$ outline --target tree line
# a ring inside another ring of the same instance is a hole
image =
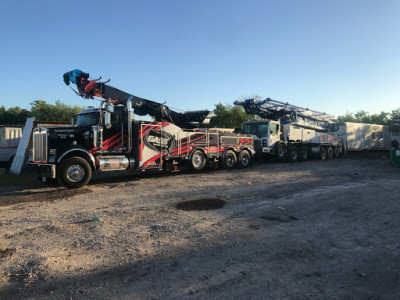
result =
[[[345,115],[341,116],[340,117],[341,120],[345,122],[365,123],[369,124],[388,125],[389,125],[393,119],[400,119],[400,108],[396,109],[391,111],[392,112],[387,112],[381,111],[380,113],[376,114],[371,114],[363,110],[358,110],[355,114],[347,112]]]
[[[24,124],[27,118],[31,117],[35,117],[35,120],[44,122],[48,122],[57,121],[69,123],[72,118],[76,117],[76,115],[79,111],[83,110],[83,107],[66,105],[57,100],[54,105],[48,104],[44,101],[40,100],[36,100],[31,103],[31,110],[22,109],[18,106],[7,109],[3,106],[0,106],[0,125],[13,125]]]
[[[9,125],[24,124],[27,117],[35,117],[35,120],[44,122],[49,121],[59,121],[69,123],[72,118],[76,118],[77,113],[85,108],[82,107],[66,105],[57,100],[54,105],[48,104],[44,101],[40,100],[32,101],[30,110],[22,109],[18,106],[7,109],[3,106],[0,106],[0,125]],[[242,107],[235,105],[219,103],[215,105],[213,117],[211,118],[209,127],[230,128],[240,128],[243,122],[261,118],[253,115],[246,114]],[[347,112],[345,115],[338,117],[344,122],[366,123],[370,124],[389,125],[392,119],[400,119],[400,108],[387,112],[381,112],[377,114],[371,114],[361,109],[355,113]]]

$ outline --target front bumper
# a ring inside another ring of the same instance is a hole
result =
[[[262,147],[262,153],[267,153],[272,154],[274,153],[274,149],[271,147]]]
[[[52,164],[36,163],[29,163],[28,161],[28,172],[33,173],[40,177],[52,178],[56,178],[56,165]]]

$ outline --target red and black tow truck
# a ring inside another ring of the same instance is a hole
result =
[[[210,118],[211,112],[206,110],[181,113],[175,112],[165,105],[126,93],[98,80],[89,80],[89,74],[76,69],[63,75],[66,84],[75,83],[78,88],[77,95],[86,98],[102,97],[101,107],[96,108],[92,107],[80,112],[75,126],[49,127],[38,127],[33,130],[33,150],[28,163],[29,171],[34,172],[43,183],[55,178],[61,184],[69,188],[78,188],[88,184],[94,172],[104,171],[127,170],[134,172],[149,170],[172,170],[184,165],[195,171],[201,171],[213,163],[225,169],[250,167],[254,153],[253,135],[247,134],[237,134],[233,130],[201,128]],[[150,115],[155,121],[135,121],[133,114],[142,115]]]

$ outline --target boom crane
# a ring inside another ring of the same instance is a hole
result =
[[[234,105],[242,105],[247,114],[252,114],[268,119],[277,121],[280,120],[282,124],[290,124],[300,126],[300,127],[313,129],[319,131],[326,131],[337,125],[338,117],[328,114],[293,105],[269,98],[263,100],[249,99],[242,101],[235,101]]]
[[[191,111],[184,113],[179,113],[160,103],[135,96],[108,85],[108,81],[104,82],[100,82],[101,76],[99,79],[91,80],[89,78],[89,74],[77,69],[64,73],[63,77],[66,85],[72,83],[76,85],[78,89],[78,92],[74,91],[80,96],[87,99],[97,97],[102,98],[115,104],[121,104],[125,105],[130,99],[135,114],[142,116],[149,115],[157,121],[164,122],[169,122],[185,128],[192,128],[204,124],[208,124],[211,116],[211,111],[207,110]]]
[[[243,106],[247,114],[253,114],[261,117],[263,120],[245,122],[242,126],[243,133],[253,133],[255,144],[255,150],[258,155],[274,155],[278,160],[289,159],[290,161],[305,160],[312,154],[316,154],[322,159],[338,157],[342,151],[343,140],[327,133],[339,129],[338,118],[334,116],[272,99],[267,98],[264,100],[248,99],[243,101],[235,101],[234,104]]]

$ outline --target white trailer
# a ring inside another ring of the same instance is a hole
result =
[[[22,131],[24,126],[12,125],[11,126],[5,125],[0,125],[0,148],[17,148],[21,137],[22,135]]]
[[[14,125],[0,125],[0,167],[10,167],[12,160],[16,153],[20,139],[21,139],[24,126]]]
[[[330,133],[335,136],[343,139],[344,143],[344,147],[346,151],[353,151],[376,150],[388,150],[390,147],[390,135],[388,126],[374,124],[354,123],[349,122],[345,122],[345,124],[339,126],[338,130]]]

